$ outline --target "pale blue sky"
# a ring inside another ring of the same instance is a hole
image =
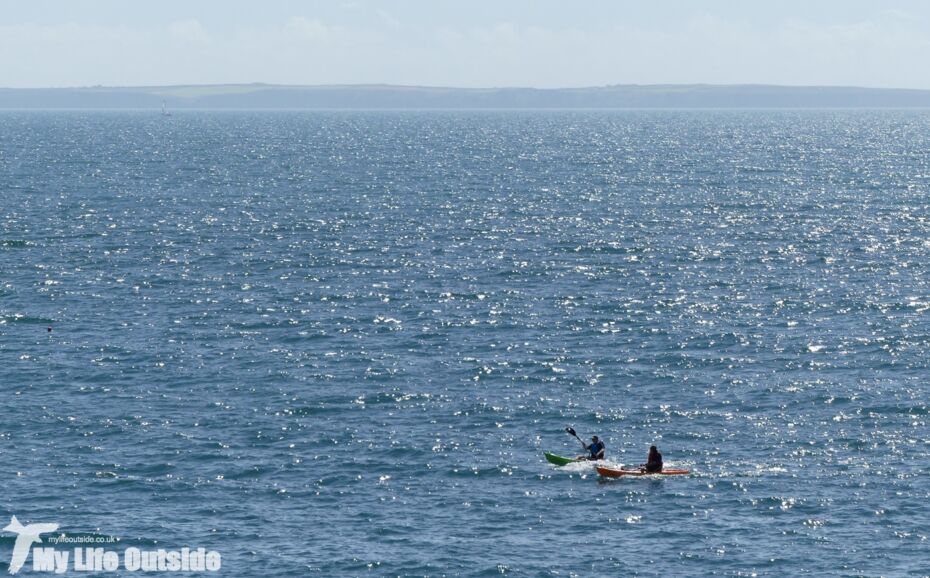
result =
[[[164,0],[157,2],[121,0],[28,0],[0,4],[0,87],[241,83],[258,82],[289,84],[379,83],[465,87],[498,86],[566,87],[640,83],[755,83],[930,88],[930,2],[921,0],[785,0],[769,2],[750,0],[576,0],[480,0],[314,1]]]

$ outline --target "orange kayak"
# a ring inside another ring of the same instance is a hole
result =
[[[613,478],[632,476],[659,476],[682,475],[686,475],[690,474],[690,470],[678,469],[663,469],[663,471],[658,473],[650,473],[644,472],[638,469],[632,470],[619,469],[600,466],[596,466],[597,471],[601,476]]]

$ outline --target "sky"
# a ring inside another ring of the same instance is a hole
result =
[[[542,88],[671,83],[829,85],[930,89],[930,0],[459,0],[260,0],[163,0],[155,3],[130,0],[8,0],[0,3],[0,87],[142,86],[188,84],[263,83],[301,85],[344,84],[386,84],[465,87],[533,87]]]

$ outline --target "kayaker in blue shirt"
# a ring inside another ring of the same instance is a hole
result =
[[[605,453],[605,444],[599,440],[598,436],[593,436],[591,439],[592,443],[585,445],[585,449],[589,452],[589,456],[584,457],[584,459],[591,460],[600,460],[604,459]]]
[[[663,461],[661,453],[657,449],[654,445],[650,447],[647,458],[647,462],[641,466],[642,471],[649,473],[662,473]]]

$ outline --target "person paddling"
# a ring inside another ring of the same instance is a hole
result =
[[[662,456],[655,445],[650,447],[646,463],[640,466],[641,470],[646,473],[661,473],[663,468],[663,461]]]
[[[585,450],[590,454],[579,456],[574,460],[578,461],[587,460],[597,461],[595,460],[603,460],[605,455],[605,444],[599,440],[598,436],[592,436],[591,440],[591,444],[587,444],[578,436],[576,431],[571,427],[566,427],[565,431],[577,439],[582,445]]]
[[[589,456],[581,456],[577,459],[582,459],[594,461],[604,459],[606,447],[604,443],[599,440],[598,436],[592,436],[591,441],[593,443],[584,445],[585,449],[589,452]]]

